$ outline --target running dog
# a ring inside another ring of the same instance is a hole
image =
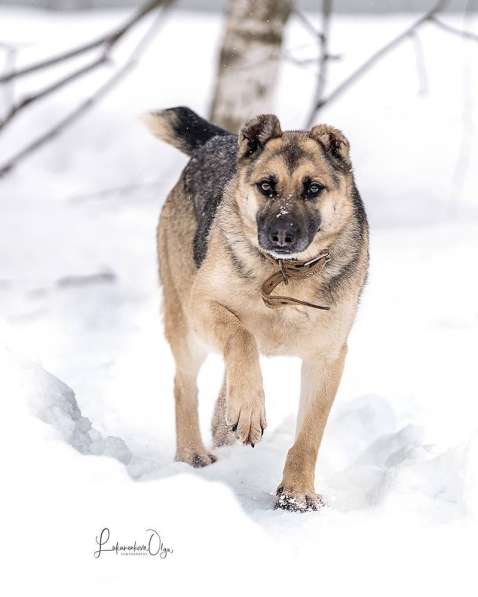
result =
[[[225,366],[224,380],[211,423],[215,448],[236,441],[253,446],[260,441],[267,424],[259,355],[293,355],[302,358],[301,393],[295,440],[287,455],[282,480],[277,490],[275,507],[295,511],[317,510],[324,502],[314,489],[316,459],[327,420],[342,374],[349,335],[368,270],[368,226],[365,210],[354,181],[348,141],[341,131],[322,123],[307,131],[283,131],[275,115],[260,115],[245,123],[237,136],[202,119],[187,107],[177,107],[146,115],[144,119],[153,134],[191,157],[161,210],[157,239],[160,276],[162,284],[165,333],[176,362],[175,393],[177,445],[176,459],[200,468],[216,461],[215,455],[204,446],[199,430],[196,377],[209,350],[221,353]]]

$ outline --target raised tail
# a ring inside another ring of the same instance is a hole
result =
[[[212,138],[216,136],[222,136],[231,134],[225,130],[211,123],[197,115],[194,111],[186,107],[175,107],[160,111],[148,113],[142,116],[142,120],[153,134],[169,144],[174,146],[182,152],[190,156],[199,148]]]

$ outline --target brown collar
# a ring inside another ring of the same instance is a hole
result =
[[[279,270],[266,279],[262,285],[261,290],[262,298],[266,306],[271,308],[275,308],[286,305],[301,305],[323,310],[330,310],[329,306],[322,306],[290,297],[277,295],[271,295],[272,291],[282,282],[287,286],[289,278],[294,279],[304,279],[321,273],[326,265],[330,260],[330,254],[328,250],[324,250],[315,257],[306,261],[286,260],[276,259],[265,253],[266,257],[275,264],[279,266]]]

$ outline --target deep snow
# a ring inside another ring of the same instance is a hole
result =
[[[476,378],[478,219],[475,117],[478,47],[429,28],[422,34],[428,73],[428,93],[419,97],[412,45],[405,44],[323,114],[323,119],[343,129],[351,140],[355,171],[372,223],[370,279],[352,335],[346,370],[319,455],[317,486],[329,503],[328,509],[304,515],[272,511],[273,495],[293,433],[298,394],[299,361],[285,358],[263,359],[269,428],[254,451],[239,445],[218,450],[219,462],[201,471],[174,462],[172,360],[161,329],[154,248],[155,225],[161,203],[186,159],[148,136],[137,123],[135,115],[148,108],[187,103],[202,113],[207,109],[220,24],[216,17],[173,13],[150,53],[124,84],[75,127],[1,183],[0,296],[1,319],[0,387],[5,406],[2,419],[5,497],[2,547],[10,563],[2,579],[12,596],[35,586],[50,595],[98,593],[100,589],[119,595],[156,588],[173,595],[192,587],[219,593],[315,591],[320,593],[477,595],[475,567],[478,491],[478,412]],[[102,31],[123,14],[68,15],[2,9],[0,13],[0,40],[30,43],[19,56],[26,61]],[[331,68],[335,82],[410,20],[406,17],[381,19],[340,17],[333,28],[333,50],[344,54]],[[93,558],[96,536],[107,525],[122,542],[142,535],[146,528],[157,528],[175,552],[163,560]],[[277,111],[285,128],[301,127],[311,93],[314,72],[287,63],[282,72]],[[88,92],[90,79],[24,117],[2,140],[0,155],[2,162],[24,139]],[[212,355],[200,374],[200,415],[205,437],[209,439],[209,418],[221,379],[221,360]],[[294,22],[289,28],[287,46],[306,56],[315,50],[313,40]],[[146,187],[92,196],[99,189],[148,183]],[[195,39],[194,54],[181,41]],[[467,161],[458,161],[465,146]]]

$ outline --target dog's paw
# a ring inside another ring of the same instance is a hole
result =
[[[217,457],[213,454],[204,449],[192,449],[188,448],[186,449],[181,449],[177,451],[175,460],[180,462],[184,462],[191,465],[195,468],[201,468],[209,465],[217,461]]]
[[[230,429],[241,442],[245,444],[249,444],[253,447],[262,439],[263,433],[267,425],[265,413],[264,397],[262,392],[259,392],[254,400],[240,400],[231,396],[228,399],[226,409],[226,422]]]
[[[213,446],[215,448],[233,445],[236,441],[236,437],[234,433],[231,428],[225,424],[215,427],[214,426],[212,430]]]
[[[289,511],[302,513],[312,511],[316,511],[326,506],[326,503],[322,496],[313,492],[302,492],[280,486],[277,490],[276,495],[276,499],[274,509],[280,509]]]

